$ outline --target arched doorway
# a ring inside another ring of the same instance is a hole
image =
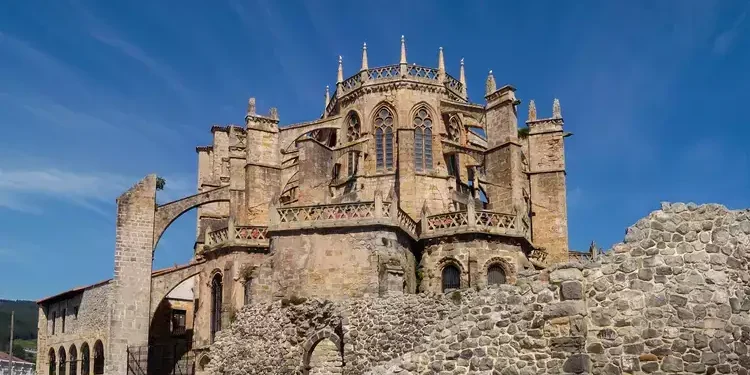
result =
[[[312,375],[333,374],[340,374],[343,366],[343,359],[338,347],[330,338],[325,338],[316,344],[315,344],[311,350],[308,366],[307,365],[308,374]]]

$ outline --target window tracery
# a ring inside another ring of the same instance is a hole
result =
[[[394,121],[392,112],[387,108],[384,107],[378,110],[374,123],[375,131],[376,155],[376,168],[378,171],[387,170],[392,170],[393,166],[393,125]]]
[[[427,171],[432,169],[433,165],[432,150],[432,120],[428,112],[425,108],[421,108],[416,112],[413,122],[415,134],[415,141],[414,145],[415,151],[415,167],[417,172]]]
[[[460,141],[460,124],[459,119],[455,116],[451,116],[449,119],[447,129],[448,136],[450,140],[459,143]]]

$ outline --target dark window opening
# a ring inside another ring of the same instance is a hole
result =
[[[171,330],[172,334],[176,336],[183,335],[186,333],[186,311],[184,310],[173,309],[171,317]]]
[[[56,373],[57,366],[56,361],[56,355],[54,349],[50,349],[49,356],[49,374],[51,375],[55,375]]]
[[[217,332],[221,331],[221,312],[223,297],[222,299],[223,289],[222,277],[220,274],[216,274],[212,280],[211,289],[212,296],[211,315],[211,342],[213,342],[215,338]]]
[[[77,351],[75,346],[73,345],[72,344],[69,350],[69,361],[70,365],[69,366],[69,375],[77,375]]]
[[[79,311],[79,306],[75,306],[74,309],[74,316],[77,320]]]
[[[488,268],[488,285],[498,285],[506,283],[506,276],[505,272],[501,266],[496,263]]]
[[[349,152],[348,153],[348,159],[347,163],[348,169],[348,175],[349,177],[353,176],[357,173],[359,153],[355,151],[351,151]]]
[[[97,375],[104,374],[104,365],[105,361],[103,345],[101,341],[96,341],[94,348],[94,374]]]
[[[453,289],[460,289],[460,270],[454,265],[448,265],[443,268],[442,275],[442,291],[444,292]]]
[[[60,347],[59,352],[59,359],[58,374],[61,375],[65,375],[66,373],[66,355],[64,347]]]
[[[81,347],[81,375],[89,375],[90,373],[90,353],[88,344],[84,342]]]
[[[51,317],[52,324],[51,329],[51,335],[55,335],[56,327],[56,311],[53,311]]]
[[[67,310],[65,309],[62,310],[62,315],[61,320],[62,318],[61,325],[61,332],[64,333],[65,333],[65,329],[66,325],[65,326],[66,320]]]

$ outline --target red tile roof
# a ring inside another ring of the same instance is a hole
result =
[[[9,362],[11,356],[7,353],[0,351],[0,361],[4,361]],[[14,363],[31,364],[30,362],[24,360],[17,357],[13,356],[13,361]]]

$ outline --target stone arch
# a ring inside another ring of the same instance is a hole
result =
[[[91,364],[90,349],[88,343],[84,341],[80,346],[81,350],[81,372],[80,370],[81,375],[90,375],[90,362]]]
[[[194,276],[199,274],[202,270],[203,265],[206,261],[201,261],[179,267],[153,272],[151,280],[151,288],[150,321],[152,321],[155,313],[159,305],[169,293],[183,282]]]
[[[298,139],[308,133],[316,130],[327,129],[333,129],[340,130],[340,122],[341,116],[335,116],[316,121],[294,125],[287,126],[279,129],[279,143],[281,147],[280,149],[286,151],[290,151]]]
[[[48,368],[49,375],[55,375],[57,370],[57,366],[56,353],[54,348],[50,348],[48,355],[48,360],[49,370]]]
[[[203,372],[207,370],[207,368],[206,368],[210,362],[210,357],[208,354],[204,353],[199,356],[197,362],[196,360],[197,365],[197,369],[199,372]]]
[[[154,231],[153,248],[155,249],[159,240],[168,227],[179,217],[186,212],[192,209],[209,203],[220,202],[229,202],[230,198],[230,194],[229,185],[219,188],[203,192],[161,205],[156,208],[154,218]]]
[[[67,360],[65,347],[61,346],[60,346],[58,350],[58,374],[61,375],[65,375],[66,373]]]
[[[482,270],[482,279],[487,286],[488,284],[487,277],[490,267],[497,265],[501,268],[505,275],[505,284],[515,284],[516,278],[516,268],[511,261],[505,258],[501,257],[492,257],[484,263]]]
[[[412,106],[409,112],[409,120],[415,117],[417,113],[420,109],[425,109],[428,113],[428,114],[434,122],[438,117],[439,119],[438,113],[430,104],[425,101],[420,101]],[[411,122],[410,125],[411,127]]]
[[[96,340],[94,347],[94,375],[104,374],[105,362],[105,355],[104,348],[103,344],[101,340]]]
[[[324,374],[329,372],[317,372],[318,366],[325,367],[336,367],[341,368],[344,366],[343,355],[343,344],[341,338],[334,332],[328,329],[324,329],[317,332],[307,339],[303,346],[303,353],[302,366],[303,374]]]
[[[459,145],[454,143],[451,141],[448,142],[444,141],[442,142],[443,154],[445,156],[449,156],[455,154],[462,154],[468,156],[474,162],[469,164],[471,164],[480,166],[484,164],[485,155],[483,150]]]
[[[443,274],[444,270],[448,267],[454,267],[458,269],[459,275],[459,285],[458,289],[464,287],[465,282],[464,282],[466,271],[466,269],[461,262],[457,259],[453,257],[444,257],[437,263],[435,271],[438,276],[438,279],[441,293],[443,290]]]

